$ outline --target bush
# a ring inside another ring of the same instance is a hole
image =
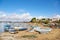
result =
[[[36,38],[38,36],[34,35],[24,35],[20,37],[27,38]]]
[[[35,23],[36,22],[36,18],[31,18],[33,19],[29,22],[31,22]]]

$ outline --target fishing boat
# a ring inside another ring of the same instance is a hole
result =
[[[14,34],[18,33],[19,32],[14,29],[15,28],[10,28],[9,31],[9,33]]]
[[[14,27],[14,29],[21,31],[26,30],[28,29],[25,27]]]
[[[37,31],[37,32],[45,34],[46,33],[50,32],[52,29],[53,28],[44,28],[38,27],[34,27],[33,29],[28,32],[32,32]]]

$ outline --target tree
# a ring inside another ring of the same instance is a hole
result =
[[[35,23],[36,22],[36,18],[31,18],[33,19],[29,22],[31,22]]]
[[[44,18],[39,21],[42,23],[48,24],[50,21],[49,19],[46,19]]]

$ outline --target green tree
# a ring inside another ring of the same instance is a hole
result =
[[[50,21],[49,19],[46,19],[44,18],[39,21],[42,23],[48,24]]]
[[[29,22],[31,22],[35,23],[36,22],[36,18],[31,18],[33,19]]]

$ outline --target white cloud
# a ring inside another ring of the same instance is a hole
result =
[[[35,16],[31,16],[29,12],[25,12],[21,14],[13,13],[9,15],[8,14],[4,12],[0,12],[0,20],[7,21],[11,20],[14,21],[29,21]],[[42,16],[37,16],[39,17],[36,16],[37,19],[46,18],[48,17]]]
[[[31,16],[29,13],[18,14],[14,13],[10,15],[4,14],[0,14],[0,20],[5,20],[3,21],[8,20],[6,21],[11,20],[15,21],[13,20],[18,21],[30,21],[32,17]]]
[[[3,17],[5,17],[6,16],[5,12],[1,11],[0,12],[0,18]]]
[[[60,18],[60,15],[55,15],[51,18]]]
[[[42,16],[38,16],[37,19],[47,18],[48,17]]]
[[[29,14],[31,13],[26,12],[28,13],[18,14],[14,13],[10,15],[4,14],[3,13],[0,17],[0,20],[7,21],[11,20],[14,21],[29,21],[34,17]],[[39,16],[35,18],[38,18],[36,19],[47,18],[43,16]]]

